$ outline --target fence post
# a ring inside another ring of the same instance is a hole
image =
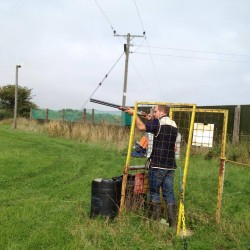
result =
[[[239,143],[239,139],[240,127],[240,119],[241,107],[239,104],[236,108],[235,106],[234,124],[233,131],[233,141],[232,139],[233,144],[235,144]]]
[[[32,108],[30,108],[30,115],[29,119],[32,120]]]
[[[65,109],[63,109],[62,112],[62,121],[64,121],[65,115]]]
[[[94,124],[94,109],[92,109],[92,124]]]
[[[86,109],[84,107],[82,115],[82,121],[85,122],[86,122]]]
[[[48,122],[48,119],[49,109],[46,109],[45,112],[45,122]]]

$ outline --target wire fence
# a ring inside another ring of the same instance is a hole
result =
[[[30,119],[38,120],[46,122],[51,121],[56,121],[79,122],[89,122],[93,124],[107,123],[112,124],[118,125],[129,126],[131,125],[131,117],[127,114],[120,111],[101,111],[93,109],[83,109],[83,111],[68,109],[58,110],[58,111],[47,109],[31,109],[30,114]]]
[[[36,120],[48,122],[49,121],[57,121],[80,122],[90,122],[93,124],[107,123],[125,126],[131,126],[131,117],[126,113],[119,111],[103,111],[92,109],[83,109],[82,111],[69,109],[58,110],[44,109],[31,109],[30,114],[30,118]],[[250,105],[227,105],[223,106],[199,106],[196,108],[205,108],[218,110],[223,109],[228,110],[228,116],[227,137],[228,141],[235,143],[246,141],[250,141]],[[208,119],[210,123],[216,123],[216,121],[211,120],[209,116],[205,118],[207,122]]]

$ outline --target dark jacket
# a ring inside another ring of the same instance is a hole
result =
[[[175,156],[175,144],[177,136],[178,130],[175,122],[168,117],[166,116],[161,117],[163,118],[158,119],[154,119],[146,123],[146,132],[153,133],[154,135],[153,147],[152,152],[150,157],[151,161],[151,167],[162,168],[175,169],[176,167]]]

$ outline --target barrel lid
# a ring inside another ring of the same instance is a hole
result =
[[[97,178],[93,180],[96,182],[113,182],[113,180],[112,179],[104,178]]]
[[[102,178],[97,178],[93,180],[96,182],[100,182],[104,179]]]
[[[103,178],[102,181],[103,182],[107,183],[108,182],[113,182],[113,180],[111,179]]]

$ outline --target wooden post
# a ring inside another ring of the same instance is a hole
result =
[[[63,109],[62,112],[62,121],[64,121],[65,115],[65,109]]]
[[[238,144],[239,142],[240,125],[240,118],[241,108],[239,104],[235,109],[234,121],[233,134],[233,138],[232,140],[233,144]]]
[[[86,122],[87,118],[86,120],[87,117],[86,116],[86,109],[85,108],[83,109],[82,120],[84,122]]]
[[[94,109],[92,109],[92,124],[94,124]]]
[[[228,113],[227,109],[224,113],[223,129],[222,136],[221,150],[220,161],[219,173],[218,190],[217,200],[216,211],[216,223],[219,224],[220,222],[220,216],[221,212],[222,200],[224,184],[225,169],[226,155],[226,141],[228,122]]]
[[[32,116],[32,108],[30,108],[30,119],[31,121],[33,117]]]
[[[48,122],[48,118],[49,110],[47,108],[45,111],[45,122]]]
[[[145,37],[145,32],[143,32],[143,35],[130,35],[130,33],[129,33],[126,35],[122,35],[114,34],[114,36],[121,36],[127,39],[127,44],[124,44],[124,51],[126,56],[125,61],[125,67],[124,80],[123,91],[122,102],[122,106],[126,106],[126,102],[127,88],[128,68],[128,64],[130,51],[129,52],[130,47],[130,43],[133,38],[138,37]]]

